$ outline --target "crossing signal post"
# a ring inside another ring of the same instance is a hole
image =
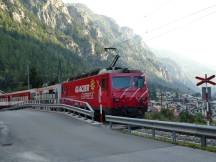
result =
[[[205,84],[205,87],[203,87],[204,91],[204,95],[203,95],[206,102],[206,113],[207,121],[208,123],[206,124],[210,125],[211,117],[211,113],[209,105],[209,96],[210,98],[209,93],[209,89],[208,84],[212,85],[216,85],[216,83],[212,81],[211,80],[215,78],[215,75],[210,76],[208,77],[206,73],[204,78],[202,77],[201,77],[196,76],[195,78],[200,81],[197,83],[197,86],[199,86],[203,84]]]

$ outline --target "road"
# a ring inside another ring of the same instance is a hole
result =
[[[9,128],[11,135],[12,145],[6,146],[0,146],[0,162],[78,162],[112,162],[110,161],[119,162],[216,162],[216,154],[200,150],[178,146],[153,140],[121,133],[101,126],[96,126],[65,115],[49,112],[44,112],[29,110],[19,110],[17,111],[0,112],[0,120]]]

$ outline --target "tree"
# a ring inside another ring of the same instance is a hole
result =
[[[194,119],[194,123],[199,124],[206,124],[206,123],[205,119],[201,113],[197,113],[196,115],[195,113]]]
[[[41,77],[37,71],[35,67],[32,67],[30,70],[30,80],[31,88],[38,88],[42,86],[43,82]]]
[[[174,120],[175,118],[173,110],[162,108],[161,111],[161,115],[164,116],[165,119],[168,120]]]
[[[192,115],[187,111],[182,111],[179,115],[179,121],[182,122],[193,123],[194,121],[194,116]]]

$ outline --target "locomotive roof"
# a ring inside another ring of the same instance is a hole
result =
[[[103,74],[108,73],[133,73],[142,72],[138,70],[129,70],[128,68],[114,67],[114,68],[98,69],[92,71],[87,73],[84,73],[80,75],[74,76],[76,77],[72,77],[68,80],[71,81],[76,80],[89,77],[92,76]]]
[[[34,89],[29,89],[31,90],[24,90],[13,92],[6,93],[2,94],[0,94],[0,96],[13,95],[11,94],[23,93],[30,92]]]

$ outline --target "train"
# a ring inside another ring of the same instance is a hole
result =
[[[54,85],[41,88],[37,88],[33,89],[20,91],[7,93],[0,94],[0,108],[5,108],[10,107],[17,104],[27,101],[33,100],[38,101],[58,100],[62,97],[60,97],[61,93],[61,84],[58,84]]]
[[[87,102],[95,111],[95,115],[96,119],[99,116],[101,108],[102,107],[103,114],[122,116],[139,117],[143,117],[148,108],[148,103],[149,97],[146,77],[144,73],[138,70],[130,70],[126,68],[114,67],[119,57],[116,57],[110,67],[103,69],[99,69],[71,78],[67,81],[62,83],[50,86],[22,91],[15,92],[2,94],[0,96],[0,108],[11,106],[18,103],[25,101],[32,100],[57,100],[65,104],[73,104],[71,103],[66,103],[65,98],[70,99]]]

